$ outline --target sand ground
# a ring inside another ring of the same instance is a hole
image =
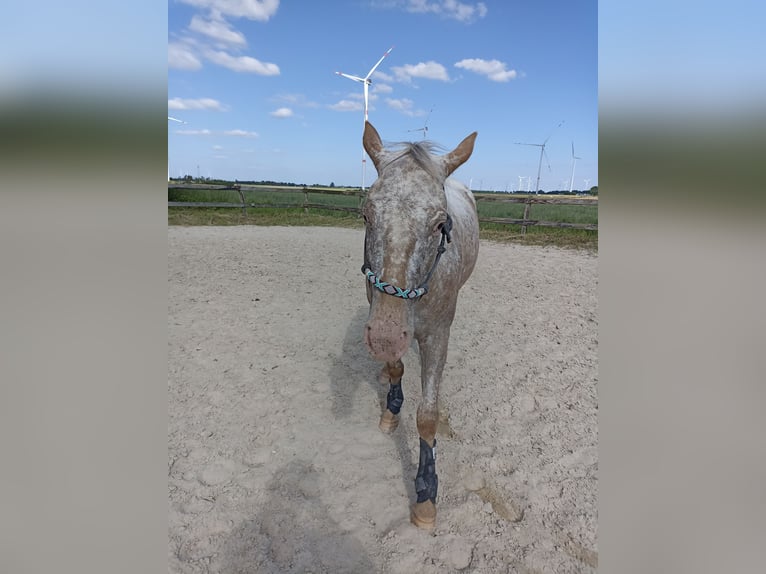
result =
[[[169,227],[169,362],[168,399],[169,572],[187,573],[288,573],[595,572],[597,564],[597,345],[597,256],[590,252],[482,242],[475,273],[461,291],[440,396],[442,418],[436,443],[439,486],[437,526],[433,532],[420,531],[408,522],[419,452],[415,416],[420,393],[419,362],[415,343],[404,359],[404,402],[400,426],[393,435],[383,435],[377,426],[387,389],[376,380],[381,366],[369,357],[361,339],[367,308],[361,265],[363,232],[346,228],[246,227]]]

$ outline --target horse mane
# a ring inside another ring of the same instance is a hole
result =
[[[407,156],[411,156],[418,166],[428,173],[437,180],[444,177],[442,163],[436,161],[435,152],[444,150],[443,146],[427,140],[418,142],[397,142],[386,147],[386,155],[381,163],[378,170],[381,171],[391,164]]]

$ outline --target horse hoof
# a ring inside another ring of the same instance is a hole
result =
[[[379,425],[379,429],[386,434],[390,434],[394,432],[398,426],[399,422],[399,416],[393,414],[390,410],[385,410],[380,418]]]
[[[432,501],[428,500],[427,501],[414,504],[411,510],[411,522],[419,528],[426,530],[431,530],[435,527],[436,513],[436,509],[435,505]]]

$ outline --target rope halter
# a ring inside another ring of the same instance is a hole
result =
[[[390,283],[381,280],[371,269],[369,263],[365,262],[361,269],[362,272],[370,283],[378,290],[389,295],[409,300],[413,300],[421,297],[428,292],[428,283],[442,255],[446,250],[445,243],[451,243],[452,218],[447,213],[447,219],[441,226],[441,239],[434,262],[421,285],[415,288],[402,289]]]

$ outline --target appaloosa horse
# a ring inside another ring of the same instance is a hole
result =
[[[378,133],[370,123],[366,121],[362,144],[377,170],[378,178],[369,189],[363,210],[366,228],[363,272],[366,278],[367,298],[370,304],[369,317],[364,329],[364,340],[372,358],[385,363],[381,377],[390,384],[386,408],[378,424],[385,433],[396,429],[403,400],[401,381],[404,369],[402,359],[414,338],[418,343],[421,362],[422,399],[417,411],[417,426],[420,437],[420,459],[415,485],[418,499],[411,511],[411,521],[419,527],[429,529],[435,526],[438,479],[435,466],[438,393],[446,358],[451,325],[455,314],[458,292],[471,274],[477,258],[479,242],[475,199],[466,186],[447,177],[471,156],[477,132],[470,134],[453,151],[441,156],[433,154],[434,145],[427,142],[401,144],[393,149],[385,149]]]

